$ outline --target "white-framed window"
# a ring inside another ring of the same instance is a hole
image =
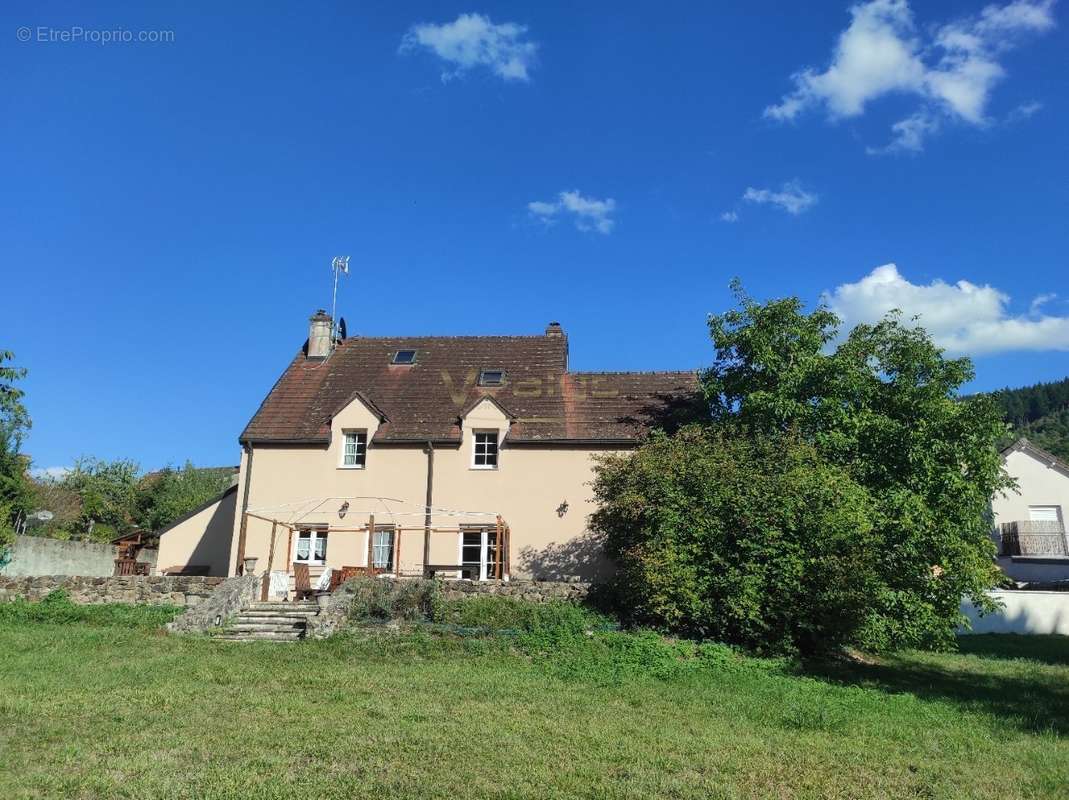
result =
[[[376,526],[373,536],[371,552],[372,552],[372,567],[390,572],[394,569],[395,532],[393,526]]]
[[[477,469],[496,469],[498,465],[498,430],[474,430],[473,437],[472,468]]]
[[[1031,505],[1029,508],[1029,520],[1034,523],[1040,523],[1040,527],[1048,528],[1053,532],[1057,532],[1061,530],[1063,525],[1062,508],[1058,505]]]
[[[463,527],[460,533],[460,563],[463,567],[461,576],[473,580],[484,580],[497,577],[497,532],[494,527],[472,525]]]
[[[341,466],[345,468],[360,469],[364,468],[366,463],[367,435],[366,431],[350,430],[352,431],[344,431],[344,446]]]
[[[293,561],[315,565],[321,565],[325,563],[327,550],[327,531],[320,529],[305,529],[299,531],[295,543],[295,550],[293,556]]]

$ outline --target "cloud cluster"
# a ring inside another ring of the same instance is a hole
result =
[[[904,322],[919,317],[916,323],[928,330],[937,344],[953,354],[981,355],[1012,351],[1069,351],[1069,317],[1043,314],[1040,307],[1055,298],[1047,293],[1034,299],[1027,314],[1014,316],[1007,312],[1010,296],[989,285],[979,285],[963,280],[950,284],[938,279],[926,285],[912,283],[903,277],[893,263],[878,267],[856,283],[844,283],[824,295],[824,302],[844,320],[844,331],[861,322],[875,322],[894,309],[902,310]]]
[[[759,189],[752,187],[747,188],[741,198],[745,201],[762,205],[766,204],[775,206],[792,215],[798,215],[810,208],[818,202],[819,196],[806,190],[796,180],[785,183],[779,190]]]
[[[979,14],[918,32],[907,0],[872,0],[851,7],[851,24],[840,35],[827,68],[820,72],[808,67],[791,76],[795,88],[778,103],[765,108],[765,117],[781,121],[792,120],[808,109],[823,108],[831,120],[860,116],[869,102],[893,93],[912,95],[920,101],[915,111],[892,127],[892,140],[886,147],[868,149],[873,153],[921,150],[926,138],[936,132],[947,119],[981,126],[988,121],[986,109],[993,88],[1006,74],[999,62],[1001,55],[1018,44],[1025,35],[1046,32],[1055,25],[1052,13],[1053,0],[1015,0],[1005,5],[987,5]]]
[[[477,67],[485,67],[504,80],[529,81],[529,72],[535,64],[538,44],[524,39],[527,30],[526,26],[510,22],[495,24],[486,16],[478,14],[460,14],[454,22],[440,24],[424,23],[413,25],[403,37],[400,52],[407,53],[424,47],[451,66],[440,74],[444,83]]]
[[[610,197],[602,200],[582,196],[578,190],[560,192],[557,200],[552,202],[534,201],[528,203],[527,208],[531,216],[546,224],[553,224],[561,215],[568,215],[572,217],[577,228],[582,231],[595,231],[602,234],[609,234],[616,223],[611,217],[616,205],[615,200]]]

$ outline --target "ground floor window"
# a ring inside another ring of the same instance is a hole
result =
[[[371,553],[372,553],[372,566],[377,569],[381,569],[391,573],[394,569],[395,533],[393,526],[377,527],[373,534]]]
[[[472,526],[461,531],[461,563],[463,567],[463,577],[475,580],[483,580],[497,577],[498,545],[496,528],[479,526]],[[485,540],[485,556],[483,552]]]
[[[316,565],[325,564],[327,548],[327,530],[306,529],[299,531],[295,545],[294,561]]]

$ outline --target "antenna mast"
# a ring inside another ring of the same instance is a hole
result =
[[[332,328],[331,333],[331,346],[332,350],[337,337],[338,325],[336,310],[336,302],[339,273],[349,274],[349,256],[340,257],[333,257],[331,268],[333,275],[333,289],[331,319]]]

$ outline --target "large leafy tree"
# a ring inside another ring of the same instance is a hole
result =
[[[97,541],[107,541],[133,527],[135,520],[139,475],[139,467],[135,462],[125,459],[108,461],[87,457],[77,459],[73,468],[62,478],[60,485],[65,489],[76,493],[81,501],[81,514],[70,532],[72,536]]]
[[[969,359],[947,359],[923,329],[893,313],[874,325],[858,325],[842,339],[837,317],[825,307],[806,313],[797,297],[757,304],[736,286],[739,306],[708,321],[717,356],[701,378],[711,415],[704,424],[730,437],[761,441],[782,439],[812,448],[814,461],[801,470],[833,470],[864,491],[865,524],[837,538],[845,559],[858,569],[841,578],[856,589],[857,613],[849,616],[856,623],[828,632],[825,644],[855,643],[874,648],[948,645],[961,618],[959,610],[963,595],[986,609],[992,606],[985,592],[999,580],[990,539],[989,502],[994,493],[1010,485],[995,446],[1004,429],[999,410],[989,396],[959,397],[959,388],[974,376]],[[715,513],[706,513],[692,484],[679,483],[668,470],[672,483],[659,491],[691,506],[695,515],[637,528],[646,541],[637,543],[619,521],[628,519],[614,497],[620,473],[602,467],[594,485],[605,509],[595,520],[622,565],[623,579],[643,572],[632,559],[643,553],[670,550],[651,546],[680,536],[677,525],[722,525],[726,500]],[[756,486],[777,486],[769,498],[771,517],[783,513],[785,506],[805,501],[807,489],[793,496],[775,471],[766,459],[749,462],[749,479]],[[741,569],[753,548],[736,547],[722,554]],[[633,504],[662,502],[637,489],[623,495]],[[647,620],[673,626],[672,614],[657,612]],[[770,530],[792,530],[802,517],[774,524]],[[859,559],[855,545],[863,540],[873,558]],[[815,646],[815,640],[795,637],[797,647]],[[718,537],[705,536],[701,547],[712,547]],[[695,549],[684,549],[679,557],[696,559]],[[638,464],[649,444],[629,460]],[[747,509],[748,498],[740,494],[738,504]],[[780,592],[775,582],[761,591]],[[741,527],[763,537],[759,527]],[[740,637],[753,645],[753,635]]]
[[[30,419],[23,402],[24,393],[15,383],[26,376],[26,370],[12,365],[13,353],[0,350],[0,560],[4,559],[13,540],[16,523],[29,512],[32,495],[26,474],[27,459],[20,452],[23,438],[30,425]]]
[[[947,359],[924,330],[895,312],[874,325],[860,324],[839,341],[838,318],[824,307],[807,314],[796,297],[760,305],[736,287],[741,307],[710,318],[709,325],[717,356],[702,380],[716,420],[740,424],[758,433],[791,431],[811,443],[829,462],[842,466],[872,496],[874,533],[881,557],[877,565],[878,586],[861,637],[864,644],[877,647],[947,644],[960,620],[960,602],[963,595],[983,607],[991,607],[985,592],[999,580],[990,533],[989,505],[992,495],[1010,485],[995,445],[1005,429],[996,402],[988,396],[959,397],[960,387],[975,376],[968,358]]]

